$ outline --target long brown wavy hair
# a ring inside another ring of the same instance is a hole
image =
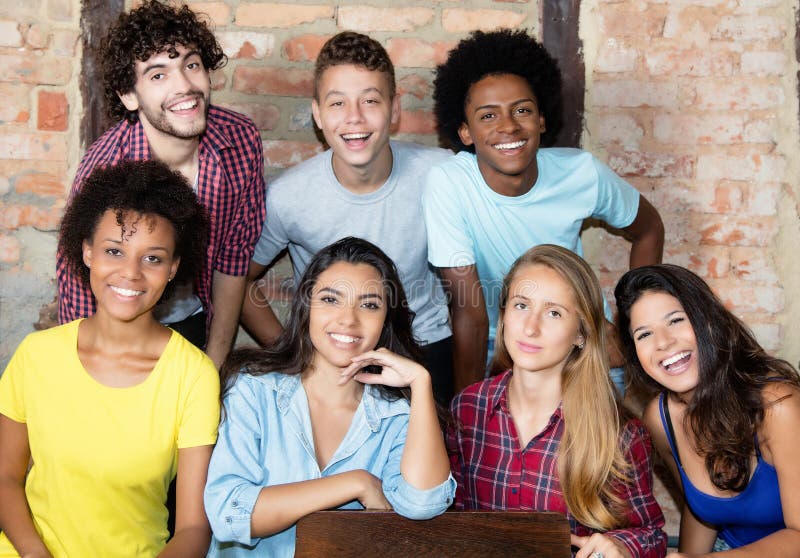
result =
[[[615,488],[627,481],[631,465],[626,462],[619,442],[620,418],[614,388],[609,377],[602,292],[595,274],[584,260],[569,250],[555,245],[539,245],[526,252],[514,264],[504,280],[500,298],[495,354],[491,367],[493,373],[514,367],[503,339],[504,319],[510,285],[521,270],[532,265],[544,266],[556,272],[571,288],[580,322],[580,335],[585,339],[583,348],[574,347],[568,357],[562,373],[562,406],[565,428],[559,447],[558,469],[560,481],[569,512],[581,523],[597,530],[610,530],[624,525],[629,504],[617,495]]]

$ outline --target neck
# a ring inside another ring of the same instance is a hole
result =
[[[339,385],[340,374],[343,369],[319,363],[315,358],[313,364],[301,374],[301,380],[308,396],[324,401],[333,405],[355,401],[359,401],[363,392],[364,386],[352,379],[343,385]]]
[[[346,189],[355,194],[367,194],[378,190],[388,179],[392,171],[393,157],[390,145],[387,143],[385,147],[375,159],[366,165],[360,166],[350,165],[340,159],[333,152],[332,159],[333,171],[339,183]]]
[[[198,159],[200,137],[186,138],[181,138],[159,131],[144,119],[140,118],[144,129],[152,157],[164,163],[171,169],[184,175],[191,184],[194,182]]]
[[[160,334],[164,328],[153,316],[151,311],[131,321],[127,322],[120,321],[110,316],[99,307],[96,313],[84,320],[85,329],[89,334],[92,344],[103,347],[108,347],[110,352],[124,353],[135,349],[147,347],[156,335]]]
[[[513,370],[513,374],[509,382],[508,390],[516,399],[527,407],[539,407],[551,409],[557,407],[562,398],[561,370],[555,370],[540,372],[535,372],[520,370],[515,366]]]
[[[494,191],[504,196],[511,197],[516,197],[521,196],[529,192],[534,187],[538,177],[538,166],[536,160],[525,171],[520,174],[514,175],[508,175],[502,174],[489,167],[480,159],[477,160],[479,169],[487,185]]]

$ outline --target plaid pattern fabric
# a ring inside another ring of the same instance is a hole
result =
[[[591,535],[594,530],[577,522],[567,509],[558,476],[558,444],[564,432],[564,420],[560,404],[553,414],[545,428],[530,441],[526,448],[520,450],[516,429],[507,404],[507,387],[511,374],[511,370],[468,387],[451,402],[451,410],[456,423],[447,431],[447,444],[453,475],[457,482],[455,505],[457,509],[553,511],[567,515],[573,533],[580,536]],[[660,558],[666,551],[666,536],[661,530],[664,524],[663,515],[652,493],[651,443],[648,435],[639,420],[631,420],[624,425],[619,439],[626,458],[632,465],[629,482],[619,486],[619,495],[630,504],[627,528],[605,532],[624,544],[634,557]]]
[[[265,183],[263,173],[263,149],[260,134],[252,121],[245,116],[216,106],[210,106],[207,129],[201,138],[199,146],[199,168],[197,186],[198,197],[207,210],[210,221],[210,233],[205,266],[195,281],[195,288],[210,321],[213,311],[211,296],[211,282],[214,269],[228,275],[241,276],[246,274],[255,244],[260,235],[265,215]],[[96,167],[113,165],[123,160],[145,160],[151,158],[149,146],[141,122],[133,124],[123,121],[108,131],[91,146],[80,163],[72,188],[70,198],[77,192],[85,179]],[[95,310],[95,302],[91,292],[66,264],[59,253],[57,259],[57,276],[59,296],[59,322],[64,323],[93,314]]]

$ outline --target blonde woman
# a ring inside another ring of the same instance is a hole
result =
[[[607,373],[602,295],[596,277],[582,258],[559,246],[541,244],[519,257],[504,280],[501,295],[496,351],[492,368],[501,373],[466,388],[450,404],[456,423],[447,433],[452,472],[457,481],[456,508],[462,509],[557,511],[566,515],[570,524],[577,558],[662,557],[666,550],[663,515],[652,494],[651,447],[649,438],[640,421],[632,419],[621,424],[613,387]]]

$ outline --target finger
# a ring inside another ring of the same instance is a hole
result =
[[[589,538],[585,536],[579,536],[574,534],[570,534],[571,545],[576,547],[581,548],[585,545]]]

